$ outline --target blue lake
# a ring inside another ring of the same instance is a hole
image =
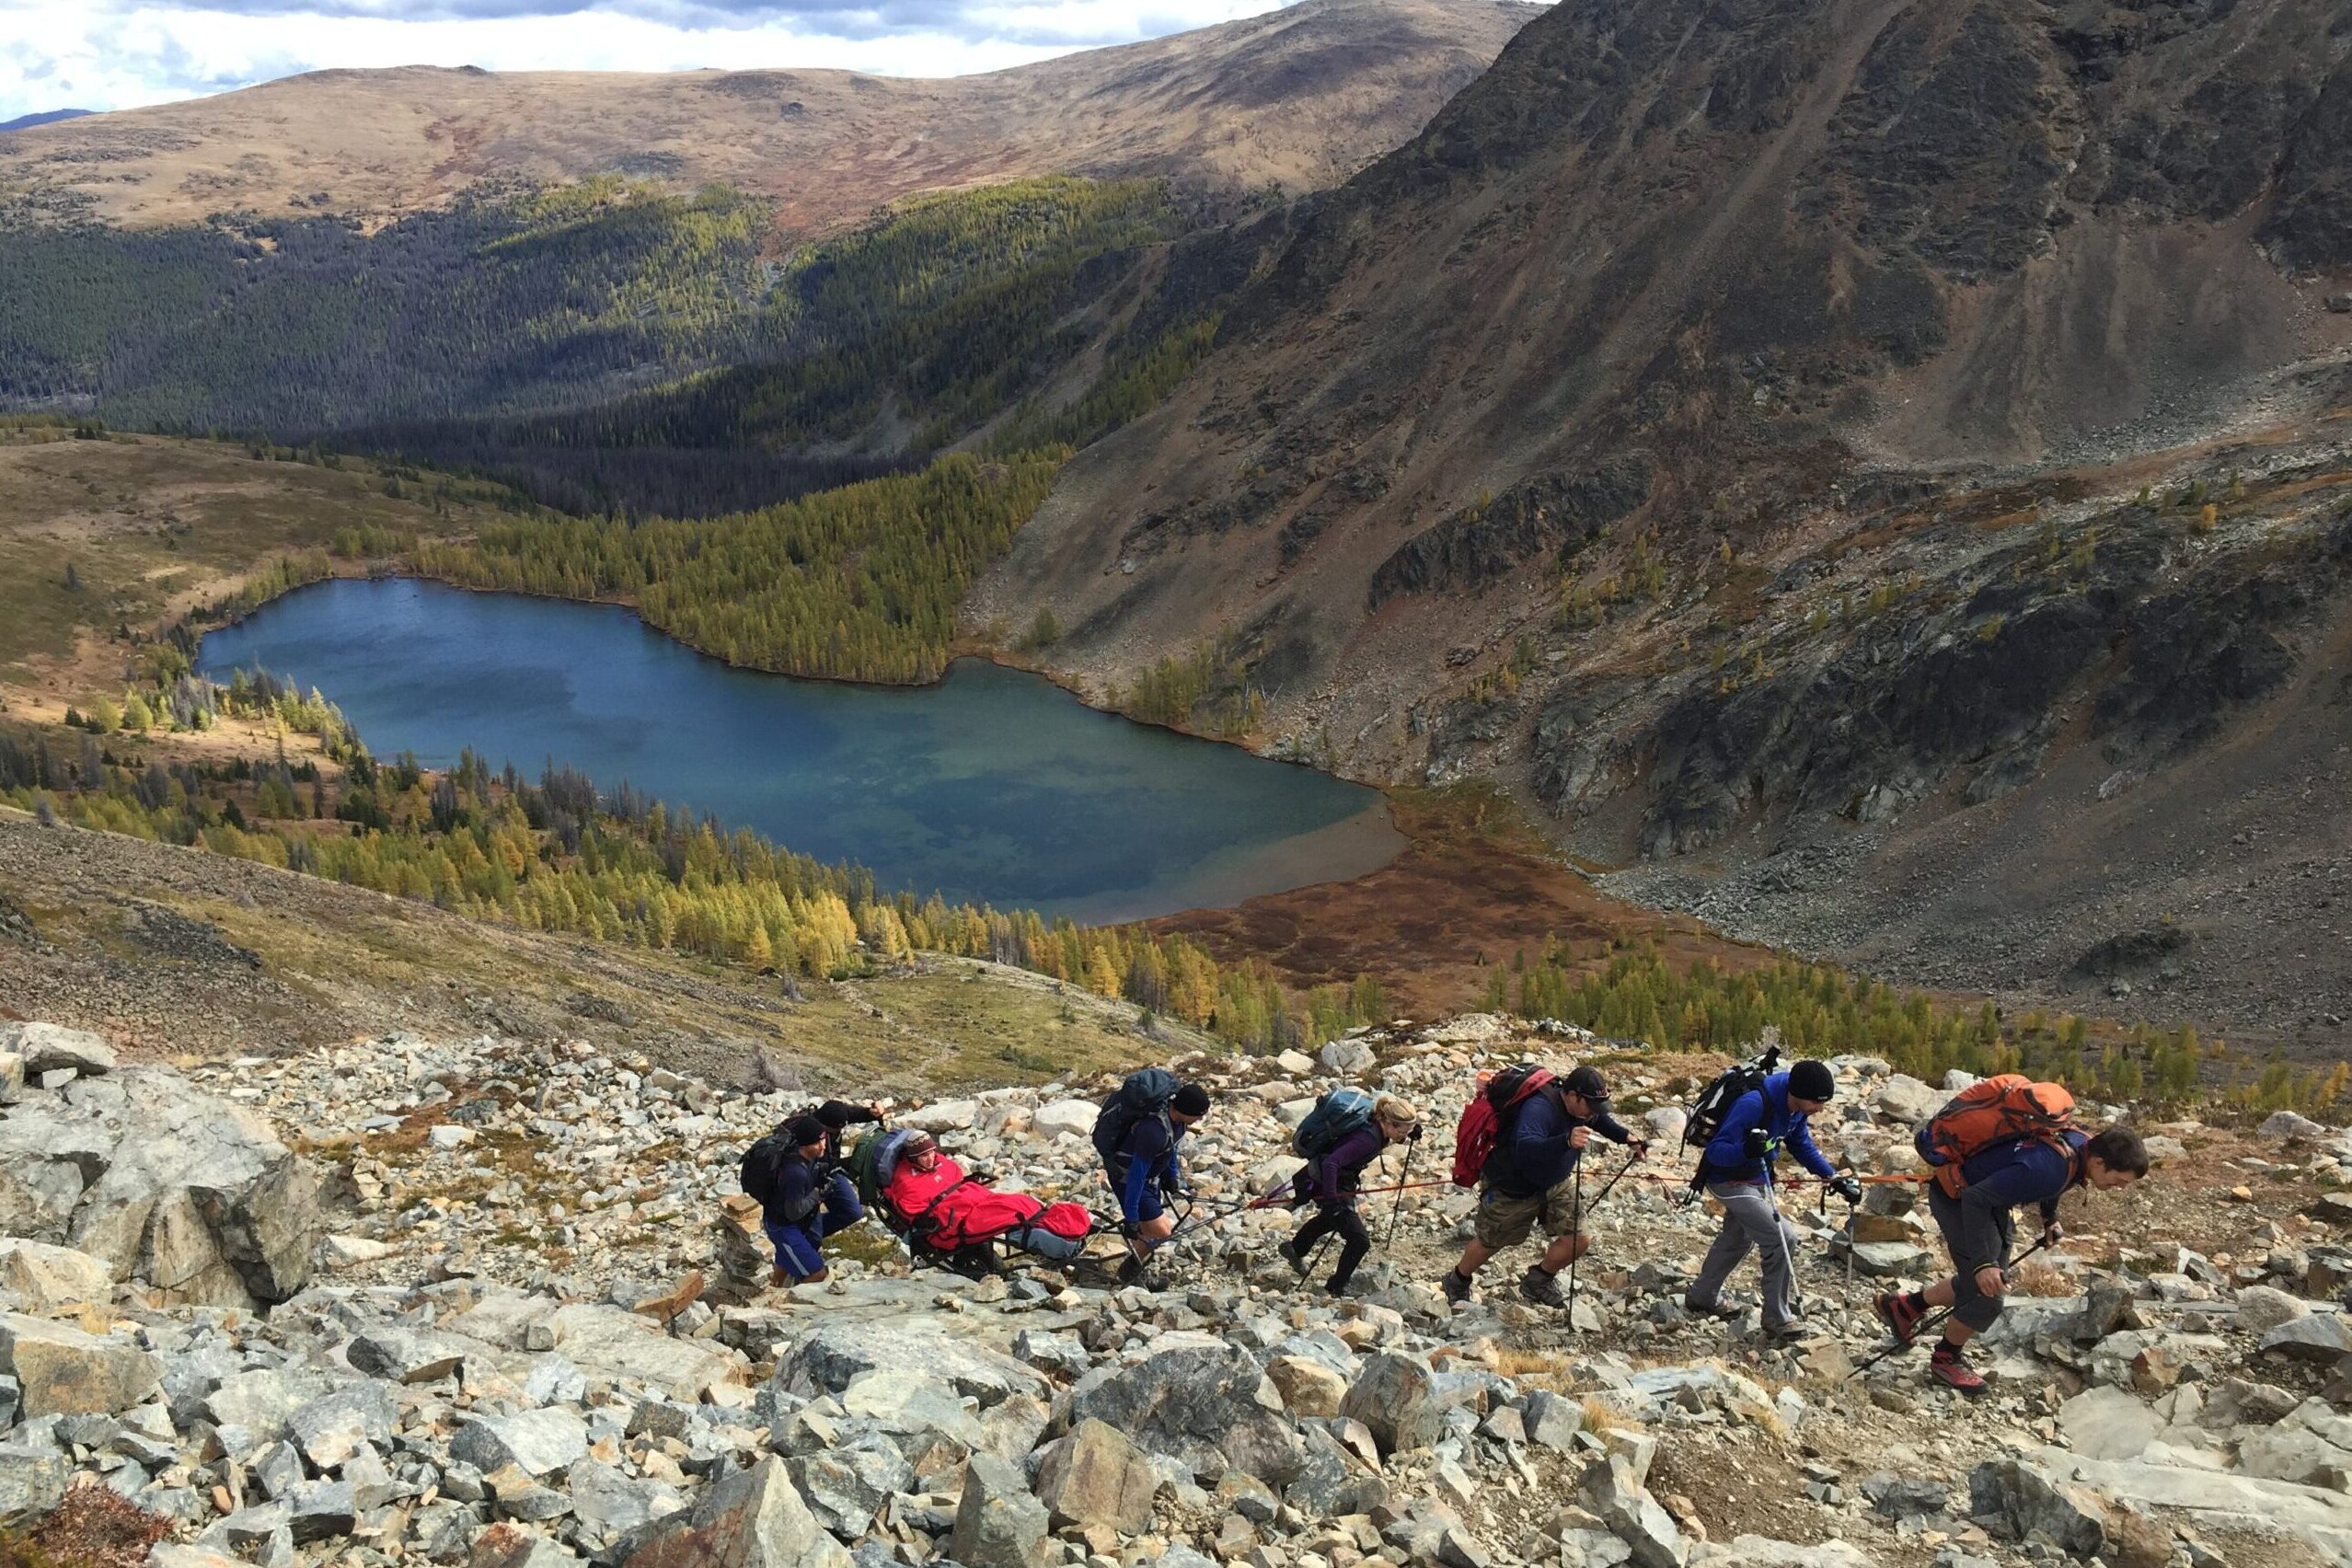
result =
[[[465,592],[429,582],[329,581],[303,588],[204,638],[198,669],[216,681],[257,665],[318,689],[343,710],[379,758],[411,750],[430,767],[448,764],[468,744],[497,767],[509,758],[533,778],[549,759],[759,832],[801,853],[869,866],[882,885],[1098,920],[1136,918],[1366,873],[1403,847],[1378,793],[1313,771],[1093,711],[1046,680],[977,661],[960,661],[938,686],[906,689],[804,681],[729,668],[650,629],[624,608]]]

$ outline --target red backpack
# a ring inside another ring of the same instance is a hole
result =
[[[2000,1144],[2030,1138],[2071,1153],[2062,1135],[2073,1126],[2074,1099],[2061,1084],[2034,1082],[2020,1073],[1993,1076],[1966,1089],[1918,1130],[1914,1146],[1933,1170],[1934,1179],[1946,1194],[1956,1199],[1967,1184],[1962,1167],[1966,1159]]]
[[[1457,1127],[1452,1182],[1464,1189],[1476,1186],[1499,1138],[1504,1118],[1523,1101],[1554,1082],[1553,1073],[1535,1064],[1521,1064],[1487,1078],[1464,1108]]]

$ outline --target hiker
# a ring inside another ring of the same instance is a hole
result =
[[[997,1239],[1051,1261],[1066,1262],[1079,1255],[1091,1228],[1091,1217],[1082,1205],[1066,1202],[1049,1205],[1028,1193],[994,1189],[984,1173],[967,1174],[957,1161],[942,1153],[931,1134],[908,1130],[878,1150],[876,1174],[888,1222],[937,1252],[951,1253]]]
[[[1482,1190],[1474,1218],[1474,1237],[1441,1285],[1447,1302],[1458,1305],[1471,1298],[1475,1273],[1496,1252],[1523,1241],[1539,1221],[1550,1241],[1544,1253],[1521,1277],[1521,1290],[1529,1299],[1546,1306],[1566,1306],[1557,1275],[1589,1249],[1575,1185],[1577,1167],[1594,1132],[1632,1149],[1635,1159],[1646,1155],[1649,1145],[1613,1119],[1608,1110],[1609,1095],[1601,1073],[1583,1065],[1557,1080],[1545,1072],[1534,1090],[1516,1092],[1499,1108],[1494,1140],[1475,1178]],[[1512,1076],[1506,1073],[1479,1090],[1482,1098]],[[1465,1182],[1460,1164],[1461,1134],[1458,1132],[1457,1182]],[[1522,1082],[1532,1080],[1540,1068],[1528,1071]]]
[[[1861,1185],[1853,1176],[1839,1174],[1812,1139],[1808,1119],[1827,1107],[1835,1093],[1834,1077],[1826,1063],[1810,1059],[1795,1062],[1788,1071],[1770,1074],[1729,1107],[1715,1136],[1705,1145],[1697,1185],[1724,1207],[1724,1224],[1682,1302],[1687,1310],[1702,1315],[1729,1316],[1720,1300],[1723,1285],[1752,1249],[1759,1253],[1763,1278],[1762,1329],[1767,1337],[1796,1337],[1808,1330],[1799,1316],[1793,1255],[1802,1237],[1779,1209],[1771,1171],[1783,1148],[1793,1151],[1800,1164],[1850,1204],[1860,1202]]]
[[[870,1102],[863,1105],[828,1099],[812,1112],[825,1129],[825,1138],[822,1161],[828,1169],[840,1167],[843,1157],[842,1140],[845,1129],[849,1125],[876,1124],[883,1120],[879,1105]]]
[[[847,1173],[826,1164],[827,1129],[817,1114],[805,1113],[793,1118],[752,1148],[744,1161],[744,1191],[762,1202],[764,1228],[776,1251],[770,1286],[823,1282],[829,1277],[821,1250],[824,1239],[862,1218],[864,1210]],[[766,1164],[765,1172],[755,1172],[755,1164]]]
[[[1371,1246],[1370,1234],[1357,1206],[1357,1191],[1364,1170],[1389,1147],[1421,1136],[1417,1110],[1400,1097],[1384,1093],[1372,1101],[1363,1121],[1332,1136],[1309,1139],[1309,1127],[1317,1119],[1312,1113],[1299,1129],[1300,1153],[1320,1150],[1291,1182],[1294,1207],[1312,1201],[1318,1210],[1277,1251],[1302,1279],[1308,1274],[1313,1250],[1331,1234],[1340,1235],[1343,1244],[1336,1269],[1326,1283],[1327,1293],[1335,1297],[1352,1295],[1354,1273]],[[1345,1090],[1325,1096],[1317,1112],[1348,1093],[1365,1099],[1362,1090]]]
[[[1930,1364],[1934,1379],[1970,1397],[1982,1394],[1988,1385],[1965,1360],[1964,1346],[1993,1323],[2002,1310],[2014,1235],[2012,1210],[2023,1205],[2037,1205],[2043,1223],[2042,1243],[2054,1246],[2064,1235],[2058,1216],[2061,1198],[2071,1189],[2117,1190],[2146,1175],[2150,1159],[2141,1137],[2128,1127],[2115,1125],[2093,1135],[2070,1126],[2043,1136],[2030,1135],[1991,1143],[1959,1162],[1954,1174],[1930,1183],[1929,1205],[1955,1268],[1954,1274],[1916,1292],[1883,1294],[1874,1300],[1874,1310],[1901,1346],[1912,1344],[1922,1318],[1933,1308],[1951,1309]],[[1919,1135],[1926,1144],[1933,1120]]]
[[[1178,1147],[1185,1133],[1207,1113],[1210,1099],[1202,1085],[1180,1081],[1167,1070],[1152,1066],[1131,1074],[1105,1101],[1092,1136],[1120,1208],[1122,1228],[1130,1254],[1118,1274],[1122,1285],[1136,1281],[1152,1251],[1174,1233],[1176,1220],[1165,1205],[1188,1199]]]

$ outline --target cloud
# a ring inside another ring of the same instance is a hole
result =
[[[1080,49],[1136,40],[1263,13],[1288,0],[212,0],[185,5],[145,0],[0,0],[0,119],[53,108],[120,109],[200,96],[312,69],[473,64],[494,70],[831,67],[908,76],[951,75],[1000,69]]]

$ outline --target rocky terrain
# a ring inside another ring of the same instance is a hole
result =
[[[614,1049],[400,1036],[167,1069],[130,1062],[97,1037],[40,1024],[0,1027],[0,1187],[12,1239],[0,1244],[0,1507],[30,1519],[93,1483],[154,1516],[157,1568],[252,1562],[965,1564],[969,1568],[1238,1563],[1252,1568],[1345,1568],[1361,1563],[1983,1568],[2094,1557],[2112,1565],[2323,1564],[2352,1558],[2352,1382],[2339,1304],[2352,1256],[2339,1242],[2352,1136],[2284,1115],[2246,1135],[2185,1122],[2149,1127],[2163,1168],[2140,1190],[2088,1203],[1988,1344],[1996,1393],[1967,1406],[1925,1385],[1918,1354],[1848,1376],[1873,1346],[1864,1293],[1931,1265],[1904,1185],[1881,1186],[1848,1228],[1789,1200],[1819,1245],[1802,1259],[1811,1336],[1767,1350],[1751,1320],[1692,1322],[1677,1302],[1710,1224],[1640,1170],[1597,1205],[1574,1317],[1517,1300],[1509,1256],[1486,1271],[1482,1301],[1449,1313],[1431,1283],[1454,1251],[1469,1196],[1441,1185],[1367,1200],[1393,1233],[1352,1300],[1334,1300],[1273,1258],[1287,1213],[1235,1210],[1288,1171],[1283,1139],[1322,1087],[1355,1080],[1414,1095],[1434,1128],[1421,1159],[1369,1183],[1427,1180],[1473,1069],[1536,1051],[1601,1060],[1666,1147],[1699,1061],[1631,1055],[1564,1029],[1530,1042],[1482,1016],[1358,1032],[1309,1056],[1185,1061],[1218,1097],[1191,1151],[1199,1218],[1140,1286],[1113,1289],[1090,1268],[917,1274],[870,1225],[843,1236],[831,1285],[774,1293],[732,1186],[740,1148],[798,1101],[684,1076]],[[1007,1183],[1090,1195],[1090,1101],[1106,1081],[1068,1081],[895,1109]],[[1850,1058],[1826,1146],[1866,1170],[1901,1166],[1908,1127],[1943,1092]]]
[[[663,180],[687,191],[712,181],[777,201],[778,224],[793,234],[824,233],[917,192],[1041,173],[1161,176],[1227,199],[1275,188],[1295,194],[1332,185],[1411,136],[1541,7],[1516,0],[1313,0],[1271,15],[991,74],[932,80],[801,69],[670,73],[489,73],[475,67],[321,71],[191,101],[83,118],[18,133],[0,146],[0,188],[48,209],[133,226],[199,222],[225,211],[272,217],[340,212],[373,222],[442,204],[483,182],[563,182],[609,173]]]

